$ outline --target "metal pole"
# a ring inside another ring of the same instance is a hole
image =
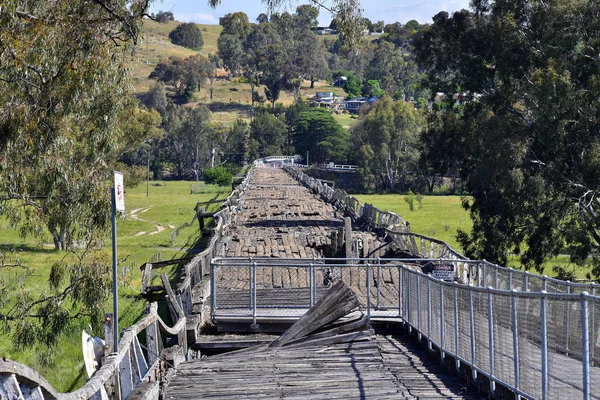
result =
[[[474,367],[476,360],[476,352],[475,345],[476,347],[475,338],[474,313],[473,306],[473,300],[472,291],[469,286],[469,291],[468,296],[469,300],[469,304],[470,334],[471,356],[471,367],[473,379],[477,379],[477,373]]]
[[[420,341],[422,337],[420,323],[421,321],[421,308],[420,287],[420,275],[416,273],[416,282],[417,288],[416,286],[417,300],[417,327],[418,337]]]
[[[216,279],[215,274],[216,268],[215,264],[211,262],[210,267],[210,271],[211,293],[211,320],[214,320],[214,318],[216,310],[216,294],[217,290],[216,285]]]
[[[523,290],[524,292],[528,292],[528,271],[525,271],[524,275]]]
[[[250,258],[248,265],[248,269],[249,277],[248,275],[249,281],[249,297],[250,301],[249,308],[252,309],[253,305],[253,297],[254,293],[253,288],[253,281],[252,262],[252,258]]]
[[[313,283],[313,268],[314,264],[312,263],[310,263],[309,272],[309,282],[310,302],[310,306],[312,307],[314,304]]]
[[[118,325],[118,281],[117,258],[117,237],[116,214],[116,208],[115,189],[113,186],[112,195],[112,257],[113,289],[113,324],[114,328],[113,335],[114,347],[113,352],[118,353],[119,334]]]
[[[431,279],[427,279],[427,313],[428,311],[427,320],[427,332],[428,346],[430,350],[432,350],[431,333],[431,316],[432,312],[431,303]]]
[[[588,293],[584,291],[581,294],[581,304],[582,314],[581,318],[582,328],[582,355],[583,377],[583,400],[589,400],[590,396],[590,350],[589,335],[588,320],[589,316],[588,309]]]
[[[511,298],[512,319],[513,341],[513,355],[515,383],[515,389],[518,390],[520,386],[520,377],[519,354],[518,324],[517,304],[516,289],[512,289]]]
[[[540,304],[541,332],[541,375],[542,383],[541,381],[542,400],[545,400],[547,397],[548,385],[548,364],[547,331],[546,299],[546,291],[541,291]]]
[[[367,263],[367,291],[367,319],[370,319],[371,311],[371,292],[370,294],[371,285],[370,281],[371,273],[370,263]]]
[[[256,326],[257,312],[257,290],[256,275],[256,262],[254,262],[253,265],[253,301],[253,325]]]
[[[149,195],[149,189],[150,171],[150,161],[148,157],[147,164],[147,198]]]
[[[494,328],[493,319],[493,309],[492,294],[491,287],[488,287],[488,319],[489,341],[489,350],[490,384],[490,389],[493,393],[495,390],[495,381],[493,380],[494,374],[494,361],[495,363],[494,354],[494,335],[493,326]]]
[[[380,305],[381,277],[381,270],[380,259],[378,256],[377,261],[377,300],[376,309],[379,309]]]
[[[444,286],[441,282],[439,285],[440,291],[440,348],[440,354],[442,361],[445,356],[445,320],[444,297],[443,290]]]
[[[405,293],[404,290],[404,272],[402,266],[398,266],[399,274],[399,296],[398,305],[399,317],[404,317],[404,306],[403,308],[404,302]]]
[[[513,290],[513,273],[511,268],[508,272],[509,272],[509,285],[508,290]]]
[[[590,355],[590,360],[591,366],[595,366],[595,362],[594,359],[595,355],[596,331],[595,312],[595,308],[596,302],[592,300],[591,307],[591,331],[590,329],[591,335],[590,339],[592,344],[590,347],[591,354]],[[594,286],[591,286],[591,295],[595,297],[595,290]]]
[[[406,311],[408,319],[409,325],[412,321],[411,320],[412,317],[411,312],[411,293],[412,295],[411,286],[412,275],[409,271],[405,271],[407,272],[407,289],[406,293],[407,293],[406,297],[407,305],[407,311]],[[410,326],[409,329],[410,331]]]
[[[457,370],[460,369],[459,350],[459,344],[460,340],[459,333],[459,326],[458,303],[458,287],[457,289],[458,282],[454,281],[454,323],[455,347],[455,354],[456,366]]]
[[[570,303],[568,300],[563,303],[566,305],[565,320],[565,328],[566,332],[565,337],[566,335],[565,342],[565,347],[567,355],[569,354],[569,348],[570,326]],[[570,294],[571,292],[571,287],[569,283],[567,286],[567,293]]]

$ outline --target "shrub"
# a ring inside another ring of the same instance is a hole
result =
[[[191,49],[200,51],[204,44],[201,31],[194,23],[183,23],[179,25],[171,32],[170,31],[169,38],[173,44],[179,45]]]
[[[207,183],[212,184],[216,184],[220,186],[227,186],[231,185],[232,181],[232,175],[226,168],[222,167],[217,167],[213,168],[209,168],[204,170],[203,180]]]

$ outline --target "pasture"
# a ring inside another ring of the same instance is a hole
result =
[[[163,260],[179,258],[195,252],[195,246],[200,237],[197,221],[192,227],[181,230],[174,243],[171,242],[171,233],[178,227],[193,219],[195,204],[215,198],[224,200],[229,195],[229,188],[201,184],[199,194],[191,194],[190,188],[193,182],[151,182],[147,198],[145,182],[125,192],[126,213],[117,222],[120,283],[119,288],[119,327],[123,329],[133,324],[143,314],[147,303],[139,294],[141,286],[141,273],[139,267],[150,260],[155,255],[160,253]],[[10,332],[3,332],[0,336],[0,357],[6,357],[25,364],[39,371],[58,391],[70,391],[82,386],[86,379],[81,350],[81,330],[87,328],[86,321],[79,320],[70,322],[69,333],[62,336],[53,356],[54,365],[43,365],[35,349],[17,350],[12,345]],[[35,294],[48,291],[48,281],[51,265],[65,257],[74,257],[65,252],[54,250],[50,236],[39,238],[21,238],[16,230],[11,227],[3,217],[0,221],[0,254],[6,264],[13,263],[18,260],[32,270],[32,275],[28,277],[25,283],[26,290]],[[111,256],[111,243],[108,235],[101,250],[102,260],[108,264]],[[16,274],[14,269],[7,270],[0,268],[0,278],[10,278],[9,274]],[[176,268],[159,270],[175,278]],[[106,312],[112,312],[112,297],[104,305]],[[103,331],[94,333],[103,337]],[[213,210],[220,205],[214,204]]]

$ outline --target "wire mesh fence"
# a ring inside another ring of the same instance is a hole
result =
[[[261,317],[282,318],[298,317],[317,301],[335,281],[342,280],[355,291],[364,312],[373,318],[400,318],[432,347],[455,358],[459,367],[467,367],[475,378],[486,377],[492,390],[500,383],[526,398],[558,399],[567,397],[600,399],[600,392],[592,382],[600,382],[599,338],[600,320],[600,298],[581,292],[551,293],[542,290],[550,287],[550,280],[543,287],[543,279],[516,279],[505,271],[483,268],[484,262],[474,262],[481,282],[497,284],[501,289],[441,281],[422,273],[420,267],[426,260],[402,259],[279,259],[215,259],[211,265],[213,317],[236,315],[256,319]],[[533,287],[541,289],[535,292],[518,290]]]

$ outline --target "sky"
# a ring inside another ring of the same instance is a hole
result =
[[[432,23],[432,17],[440,11],[452,12],[468,7],[469,0],[361,0],[361,5],[363,9],[363,15],[374,22],[383,20],[386,24],[396,22],[405,23],[410,20],[414,19],[421,23]],[[261,0],[223,0],[221,5],[214,9],[208,6],[208,0],[157,0],[150,11],[155,12],[160,10],[173,12],[176,20],[183,22],[194,22],[204,24],[218,24],[219,18],[231,12],[244,11],[248,16],[252,23],[260,13],[267,12]],[[328,26],[331,19],[329,12],[321,10],[319,20],[321,26]],[[288,11],[294,11],[296,6],[292,6]],[[331,3],[326,0],[326,4]]]

